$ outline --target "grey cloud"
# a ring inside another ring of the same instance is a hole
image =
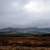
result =
[[[50,11],[48,11],[49,9],[47,9],[45,12],[40,12],[40,13],[32,12],[32,13],[30,13],[22,9],[24,5],[27,4],[28,2],[32,0],[0,0],[0,28],[5,28],[5,27],[50,27],[50,22],[49,21],[50,21]],[[48,6],[48,5],[50,6],[50,0],[46,0],[46,2],[43,3],[46,3],[46,6]],[[17,4],[17,5],[14,5],[18,7],[13,7],[13,5],[12,4]],[[43,0],[40,0],[40,2],[43,1]],[[33,1],[37,1],[37,0],[33,0]],[[38,1],[39,2],[39,0]],[[45,0],[44,0],[45,1]],[[46,2],[47,2],[47,3]]]

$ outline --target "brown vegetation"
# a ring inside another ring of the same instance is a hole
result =
[[[50,50],[50,37],[0,37],[0,47],[1,45],[0,50]]]

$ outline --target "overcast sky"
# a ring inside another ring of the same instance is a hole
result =
[[[0,0],[0,28],[11,27],[17,27],[21,28],[30,27],[39,27],[43,28],[46,27],[44,28],[49,27],[50,27],[50,0]]]

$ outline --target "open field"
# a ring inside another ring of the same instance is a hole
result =
[[[0,50],[50,50],[50,37],[38,37],[32,36],[34,37],[0,37]]]

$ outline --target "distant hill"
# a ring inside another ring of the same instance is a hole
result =
[[[4,29],[0,29],[0,32],[19,32],[28,33],[39,32],[46,32],[44,33],[48,32],[47,33],[49,32],[50,34],[50,28],[2,28]]]
[[[50,35],[50,28],[9,28],[11,27],[7,28],[0,29],[0,35],[10,34],[14,34],[12,33],[15,32],[14,35],[15,33],[18,34],[25,34],[26,36],[26,34],[30,35],[35,34],[36,35],[37,34],[41,35],[42,34],[48,34],[49,33]]]
[[[3,28],[5,29],[0,29],[0,32],[50,32],[50,28]]]

